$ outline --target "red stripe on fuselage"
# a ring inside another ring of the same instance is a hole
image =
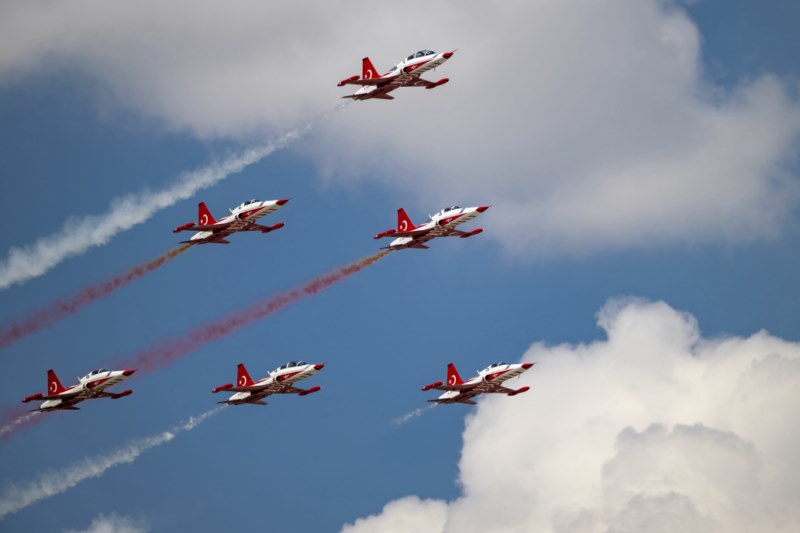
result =
[[[446,225],[464,216],[466,214],[461,214],[450,217],[440,219],[439,224],[442,225]]]
[[[489,381],[509,372],[509,370],[505,370],[503,371],[487,375],[485,380]]]
[[[262,209],[264,208],[257,208],[259,209],[254,209],[249,211],[245,211],[239,214],[240,219],[241,218],[246,218],[250,216],[255,213],[258,213]]]

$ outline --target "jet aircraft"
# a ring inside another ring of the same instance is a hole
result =
[[[256,223],[256,220],[277,210],[286,203],[288,199],[261,201],[253,199],[241,204],[230,212],[230,214],[219,220],[215,220],[204,202],[200,202],[198,206],[198,223],[189,222],[174,229],[174,233],[185,231],[198,231],[189,240],[180,242],[189,245],[210,243],[225,244],[230,244],[226,237],[236,232],[243,231],[258,231],[266,233],[282,228],[285,224],[280,222],[270,226],[262,226]]]
[[[490,365],[477,373],[478,375],[464,382],[458,373],[453,363],[448,364],[447,385],[440,381],[427,385],[421,389],[422,391],[435,390],[445,391],[439,398],[426,401],[442,404],[457,403],[470,404],[474,405],[476,402],[472,398],[483,393],[501,393],[513,396],[528,391],[530,387],[524,386],[518,389],[512,389],[502,386],[503,382],[509,379],[520,375],[532,367],[536,363],[509,364],[501,362]]]
[[[437,237],[448,237],[457,236],[463,238],[471,237],[480,233],[484,230],[479,228],[466,232],[455,229],[455,227],[476,217],[487,210],[490,206],[466,207],[453,206],[444,209],[430,217],[429,221],[419,226],[414,225],[403,208],[398,209],[397,228],[384,231],[375,235],[373,239],[379,239],[385,237],[396,237],[386,248],[393,250],[407,248],[427,249],[426,242]]]
[[[303,396],[319,391],[321,387],[317,386],[307,389],[302,389],[294,387],[293,383],[309,377],[323,368],[325,364],[308,364],[302,361],[291,361],[274,370],[266,377],[256,382],[253,381],[243,364],[238,364],[237,386],[230,383],[212,389],[212,393],[230,391],[235,393],[226,400],[218,402],[233,405],[248,404],[268,405],[262,398],[274,394],[296,394]]]
[[[362,76],[355,75],[339,82],[337,86],[352,85],[358,85],[362,86],[353,94],[342,97],[357,100],[375,99],[394,100],[388,93],[400,87],[424,87],[429,90],[449,82],[449,78],[443,78],[435,82],[428,81],[421,78],[422,74],[441,65],[451,57],[455,51],[450,51],[439,53],[428,50],[423,50],[412,54],[390,69],[387,73],[380,75],[367,56],[362,59]]]
[[[136,370],[119,370],[111,371],[103,369],[94,370],[82,378],[78,378],[79,383],[67,388],[63,387],[54,371],[50,369],[47,373],[48,381],[48,394],[37,393],[22,399],[23,403],[38,400],[46,400],[34,411],[71,410],[80,410],[74,405],[87,399],[105,398],[118,399],[133,393],[131,389],[116,393],[105,392],[105,389],[123,381],[133,374]]]

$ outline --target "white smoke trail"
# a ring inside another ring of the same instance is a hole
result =
[[[417,417],[434,408],[438,404],[431,404],[423,408],[418,408],[410,412],[403,415],[392,420],[392,423],[398,426],[402,425]]]
[[[7,487],[0,499],[0,521],[6,516],[29,506],[39,501],[67,491],[86,479],[100,476],[109,469],[120,464],[133,462],[145,451],[171,441],[181,433],[190,431],[227,406],[221,405],[197,417],[191,417],[186,421],[164,432],[133,442],[122,448],[109,454],[87,459],[59,471],[51,471],[44,474],[37,480],[23,485],[12,485]]]
[[[248,149],[236,155],[180,176],[175,184],[161,191],[147,191],[135,194],[129,194],[113,199],[105,213],[68,219],[58,232],[42,238],[31,244],[10,250],[8,257],[0,266],[0,290],[42,275],[69,257],[81,254],[91,248],[107,244],[117,234],[144,222],[160,210],[193,196],[197,191],[208,188],[285,147],[305,134],[319,121],[346,107],[347,103],[337,105],[334,109],[321,114],[306,125],[288,132],[266,144]]]
[[[14,420],[4,426],[0,427],[0,438],[4,438],[10,435],[15,429],[29,421],[41,413],[37,411],[35,411],[19,416]]]

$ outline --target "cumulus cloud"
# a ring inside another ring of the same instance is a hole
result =
[[[483,399],[467,420],[459,473],[464,495],[451,502],[420,502],[406,498],[401,501],[408,520],[428,515],[434,503],[446,506],[446,516],[413,530],[429,532],[482,531],[584,533],[592,532],[681,531],[713,532],[796,531],[800,526],[800,483],[795,473],[800,470],[800,422],[794,414],[800,405],[800,343],[787,342],[762,331],[747,337],[703,338],[695,318],[661,303],[619,299],[604,306],[597,319],[607,338],[588,344],[550,346],[536,342],[521,359],[540,363],[522,378],[532,391],[516,398],[494,397]],[[357,520],[353,527],[376,531],[394,521],[392,501],[381,514]]]
[[[459,49],[455,56],[430,78],[449,77],[452,83],[434,90],[405,89],[394,102],[360,102],[318,131],[303,149],[329,180],[378,179],[406,197],[417,217],[454,202],[496,205],[486,218],[487,238],[497,238],[508,250],[539,256],[679,242],[743,242],[774,237],[794,215],[800,193],[795,167],[800,126],[800,105],[782,80],[768,73],[753,75],[730,87],[717,86],[705,76],[701,55],[702,36],[681,2],[666,0],[622,0],[601,3],[589,0],[485,2],[442,0],[414,0],[402,4],[315,2],[278,3],[243,0],[235,3],[198,5],[188,0],[165,3],[152,0],[121,5],[95,0],[66,3],[10,2],[0,9],[0,80],[12,81],[55,64],[79,69],[111,88],[121,104],[163,120],[169,127],[191,131],[202,137],[239,136],[280,131],[329,106],[349,89],[335,87],[337,81],[360,70],[360,58],[368,54],[382,70],[418,48]]]
[[[341,530],[345,533],[371,533],[377,531],[384,533],[399,533],[433,531],[439,531],[446,518],[447,512],[447,506],[444,502],[433,500],[421,500],[414,495],[388,503],[383,509],[381,514],[357,520],[354,524],[346,526]]]
[[[87,529],[81,530],[66,529],[64,533],[145,533],[150,530],[129,517],[112,514],[108,515],[101,513],[95,518]]]

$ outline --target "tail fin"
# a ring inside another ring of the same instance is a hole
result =
[[[458,373],[454,364],[450,362],[447,369],[448,370],[447,375],[447,385],[458,385],[463,384],[463,380]]]
[[[368,57],[364,57],[362,61],[362,79],[375,79],[380,77],[380,75]]]
[[[209,210],[204,202],[200,202],[198,205],[198,225],[204,226],[216,223],[216,221]]]
[[[49,369],[47,373],[48,385],[48,395],[56,395],[66,390],[61,383],[58,378],[53,369]]]
[[[243,387],[250,386],[254,383],[252,379],[246,369],[244,365],[240,363],[237,368],[238,372],[237,377],[237,387]]]
[[[405,232],[414,230],[416,227],[411,220],[403,208],[398,209],[397,232]]]

